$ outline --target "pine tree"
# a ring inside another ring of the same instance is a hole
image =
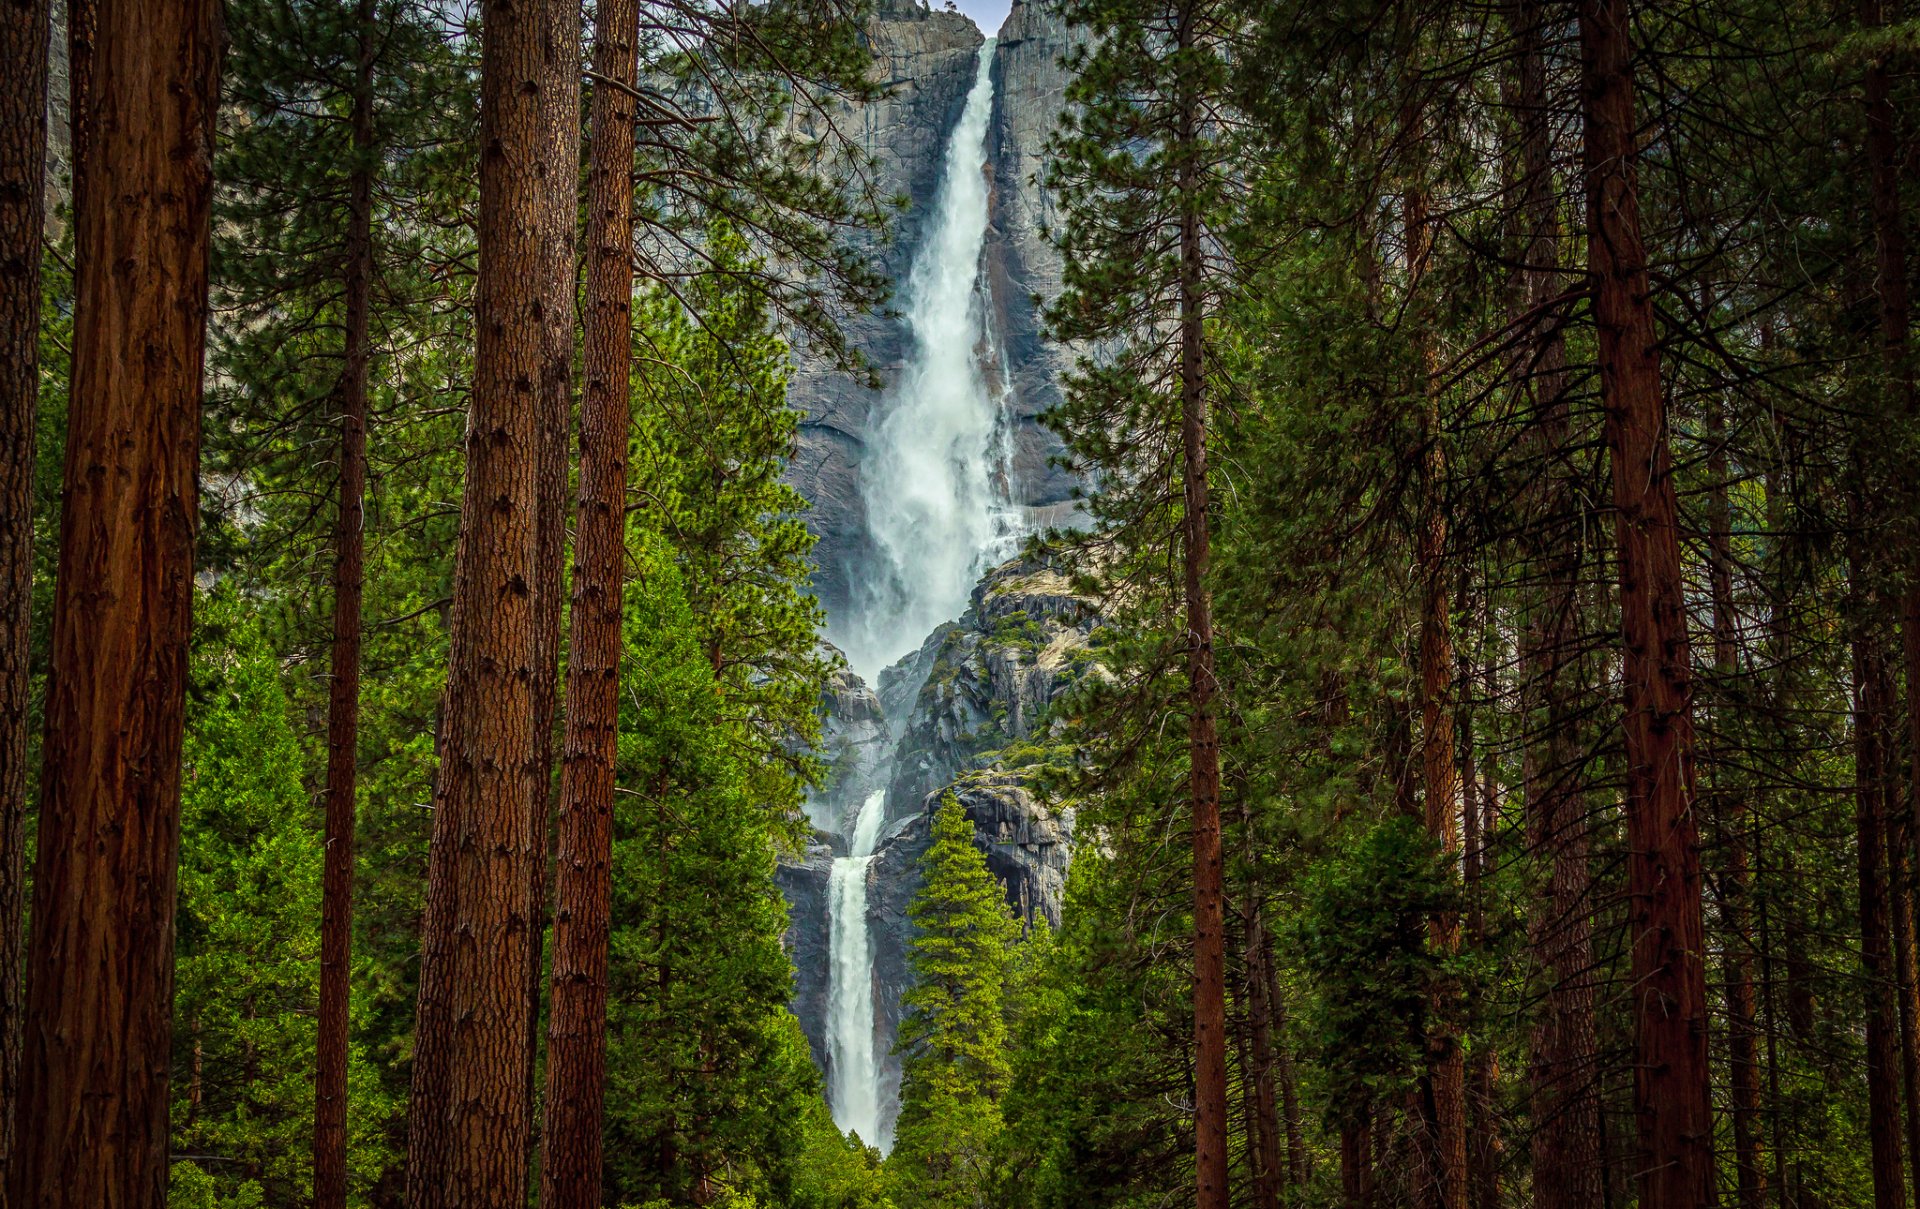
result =
[[[900,1114],[888,1170],[896,1201],[906,1208],[969,1209],[982,1205],[1003,1121],[1001,1103],[1008,1086],[1006,998],[1009,952],[1018,931],[1002,888],[989,872],[974,839],[973,823],[951,793],[944,796],[931,821],[931,844],[921,861],[922,884],[908,912],[915,929],[909,960],[915,983],[902,997],[903,1017],[897,1046],[903,1057]]]

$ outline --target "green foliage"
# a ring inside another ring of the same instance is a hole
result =
[[[933,816],[931,845],[921,861],[923,883],[908,912],[916,930],[909,959],[915,982],[902,998],[904,1013],[897,1048],[904,1055],[900,1113],[886,1173],[895,1199],[905,1209],[960,1209],[982,1205],[1002,1127],[1001,1101],[1008,1087],[1007,982],[1010,951],[1018,931],[1000,884],[989,872],[974,839],[974,826],[955,797],[948,793]]]
[[[176,1206],[294,1206],[309,1203],[321,858],[314,807],[303,786],[303,757],[277,664],[261,642],[260,626],[230,589],[202,600],[194,654],[192,695],[184,751],[176,970],[173,1136]],[[397,1105],[381,1094],[376,1071],[358,1045],[349,1054],[349,1082],[355,1110],[349,1121],[349,1170],[357,1188],[365,1189],[389,1159],[380,1130]],[[364,996],[353,1006],[364,1019]]]

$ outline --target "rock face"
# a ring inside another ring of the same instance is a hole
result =
[[[1091,602],[1073,594],[1065,576],[1047,565],[1016,560],[992,571],[975,588],[967,614],[956,624],[938,629],[911,660],[925,668],[894,752],[888,795],[889,812],[894,815],[917,810],[923,798],[980,765],[985,754],[1030,737],[1043,712],[1081,673],[1089,656],[1088,640],[1096,620]]]
[[[1042,338],[1041,302],[1059,293],[1060,260],[1043,233],[1052,216],[1038,177],[1062,102],[1064,74],[1054,62],[1069,44],[1059,20],[1024,0],[1014,5],[994,53],[995,102],[988,131],[989,223],[983,255],[990,346],[981,352],[989,385],[1007,390],[1012,443],[1010,494],[1037,526],[1063,521],[1071,511],[1071,479],[1048,462],[1060,445],[1036,418],[1059,400],[1058,376],[1071,357]],[[884,0],[869,26],[868,39],[877,56],[875,78],[890,86],[885,98],[852,108],[837,120],[842,131],[875,160],[875,186],[881,195],[903,197],[907,205],[892,224],[892,242],[868,247],[876,262],[894,282],[904,283],[936,199],[947,145],[972,83],[984,35],[959,13],[929,10],[916,0]],[[869,432],[909,353],[909,332],[899,315],[871,314],[844,317],[846,334],[878,370],[884,384],[877,392],[798,350],[789,399],[805,413],[788,478],[813,505],[808,519],[817,536],[815,590],[831,616],[842,615],[869,551],[860,475]]]
[[[931,843],[931,816],[946,792],[952,792],[974,824],[975,840],[1020,918],[1058,924],[1073,841],[1073,818],[1053,812],[1015,774],[993,766],[993,753],[1014,742],[1038,738],[1046,712],[1090,665],[1090,640],[1097,621],[1092,602],[1074,594],[1066,578],[1047,563],[1017,559],[990,572],[975,589],[969,610],[958,622],[940,627],[919,650],[885,672],[878,695],[850,672],[838,676],[821,701],[830,778],[808,805],[817,833],[804,854],[782,865],[777,878],[789,905],[788,948],[798,972],[794,1005],[818,1062],[825,1069],[830,944],[827,888],[834,857],[845,853],[851,811],[884,781],[886,816],[868,878],[867,921],[874,966],[876,1032],[881,1040],[884,1103],[891,1103],[900,1071],[887,1049],[898,1030],[901,997],[910,985],[908,958],[913,935],[907,911],[920,886],[919,862]]]

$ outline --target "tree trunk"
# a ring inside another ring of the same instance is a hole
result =
[[[560,787],[551,996],[549,1010],[541,1200],[544,1209],[594,1209],[601,1204],[611,843],[619,703],[628,439],[631,422],[632,186],[636,105],[629,91],[637,80],[638,0],[602,0],[596,23],[595,72],[604,80],[592,92],[585,381],[563,764]]]
[[[211,0],[162,5],[105,0],[93,31],[94,87],[75,96],[75,125],[90,131],[77,163],[76,266],[72,379],[33,908],[11,1203],[19,1206],[160,1209],[165,1200],[181,745],[191,614],[212,177],[210,169],[220,41],[218,5]]]
[[[1751,881],[1749,847],[1750,814],[1745,793],[1737,789],[1721,791],[1716,783],[1714,816],[1727,857],[1724,909],[1728,933],[1725,950],[1728,1017],[1729,1094],[1734,1143],[1738,1197],[1742,1209],[1759,1209],[1766,1199],[1765,1163],[1760,1147],[1756,1004],[1747,904]],[[1709,399],[1707,420],[1709,493],[1708,506],[1708,562],[1715,672],[1722,684],[1731,685],[1739,671],[1732,588],[1731,524],[1724,416],[1719,399]]]
[[[529,870],[532,919],[528,945],[526,1091],[530,1107],[534,1100],[542,970],[542,947],[549,900],[549,871],[552,849],[550,800],[553,793],[553,760],[566,534],[567,457],[572,415],[572,364],[576,310],[575,245],[579,213],[581,0],[548,0],[549,20],[543,46],[545,69],[541,87],[543,132],[540,212],[545,228],[540,272],[543,292],[543,408],[537,508],[538,552],[533,589],[537,650],[533,681],[536,794],[532,804],[533,859]]]
[[[1908,358],[1911,321],[1906,238],[1900,186],[1900,140],[1885,59],[1876,56],[1867,63],[1863,85],[1867,125],[1865,141],[1876,249],[1876,290],[1879,306],[1879,341],[1892,417],[1911,419],[1920,409],[1913,368]],[[1907,809],[1901,812],[1891,861],[1896,908],[1902,1023],[1902,1069],[1907,1105],[1907,1161],[1916,1205],[1920,1205],[1920,1019],[1920,974],[1915,968],[1913,903],[1914,845],[1920,841],[1920,562],[1911,561],[1903,570],[1908,580],[1900,601],[1911,757]],[[1862,25],[1875,30],[1886,24],[1883,0],[1864,0]]]
[[[1628,0],[1582,0],[1579,6],[1587,183],[1589,260],[1619,564],[1627,815],[1629,926],[1636,1048],[1634,1101],[1639,1152],[1635,1166],[1642,1209],[1693,1209],[1713,1202],[1714,1186],[1700,867],[1695,819],[1690,664],[1675,501],[1656,333],[1638,206]]]
[[[1901,1145],[1894,973],[1890,955],[1886,876],[1886,839],[1891,759],[1888,749],[1892,691],[1885,659],[1869,621],[1862,618],[1854,642],[1854,718],[1858,893],[1865,1008],[1866,1060],[1872,1181],[1876,1209],[1901,1209],[1906,1203]]]
[[[1367,1209],[1372,1200],[1372,1168],[1370,1138],[1370,1124],[1367,1110],[1363,1108],[1358,1120],[1343,1127],[1339,1139],[1343,1205],[1348,1209]]]
[[[44,230],[44,178],[50,26],[47,0],[0,4],[0,61],[11,65],[0,85],[0,1174],[14,1148],[14,1108],[18,1094],[23,983],[21,933],[23,923],[31,631],[33,504],[42,246]]]
[[[1197,100],[1184,94],[1178,101],[1179,287],[1179,341],[1184,522],[1184,598],[1186,610],[1190,765],[1189,782],[1194,870],[1194,1010],[1197,1209],[1226,1209],[1230,1201],[1225,1016],[1224,888],[1220,810],[1220,775],[1214,699],[1216,693],[1211,595],[1207,581],[1210,550],[1208,463],[1206,444],[1207,413],[1202,352],[1204,334],[1203,255],[1199,217],[1193,201],[1199,194],[1199,168],[1195,150],[1199,132]],[[1195,45],[1194,18],[1183,8],[1176,36],[1182,51]]]
[[[341,434],[335,543],[333,626],[330,667],[319,1000],[316,1043],[316,1085],[313,1164],[315,1209],[344,1209],[347,1195],[347,1130],[353,878],[355,851],[357,752],[364,555],[364,500],[367,465],[366,435],[372,270],[373,70],[379,39],[373,0],[358,0],[358,59],[351,115],[355,161],[350,178],[347,242],[344,367],[339,385]]]
[[[541,649],[538,637],[541,475],[547,431],[545,278],[542,246],[546,133],[541,97],[551,4],[522,5],[488,0],[483,9],[477,343],[450,638],[450,651],[423,936],[410,1116],[408,1199],[414,1209],[524,1206],[529,1134],[529,954],[537,848],[532,824],[535,800],[544,790],[537,761],[534,684]]]
[[[1273,952],[1271,931],[1263,928],[1261,970],[1271,1017],[1271,1031],[1276,1039],[1274,1053],[1278,1087],[1287,1141],[1286,1169],[1288,1186],[1295,1190],[1303,1188],[1309,1180],[1309,1156],[1304,1137],[1304,1123],[1291,1051],[1287,1038],[1287,1007],[1279,982]]]

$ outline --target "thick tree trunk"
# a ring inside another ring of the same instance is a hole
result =
[[[1619,563],[1627,812],[1629,927],[1636,1049],[1634,1102],[1637,1121],[1637,1177],[1641,1209],[1694,1209],[1715,1199],[1700,867],[1695,817],[1690,662],[1675,502],[1656,333],[1638,207],[1628,0],[1581,0],[1579,7],[1587,181],[1589,259]]]
[[[352,923],[364,549],[364,500],[367,465],[366,437],[372,269],[373,71],[379,38],[373,0],[358,0],[358,59],[351,115],[355,160],[349,181],[344,366],[338,389],[341,431],[334,564],[333,629],[330,662],[320,974],[316,1046],[316,1088],[313,1153],[315,1209],[344,1209],[347,1195],[347,1115]]]
[[[1871,1175],[1876,1209],[1899,1209],[1906,1205],[1898,1083],[1896,992],[1890,947],[1886,877],[1887,807],[1891,789],[1889,741],[1892,689],[1884,657],[1870,623],[1862,618],[1854,643],[1854,727],[1857,840],[1858,903],[1863,968]]]
[[[160,1209],[165,1200],[181,745],[191,612],[212,177],[210,169],[220,41],[218,5],[210,0],[165,5],[105,0],[92,35],[93,88],[75,96],[75,126],[90,131],[78,162],[74,334],[59,573],[56,591],[18,1119],[11,1203],[17,1206]]]
[[[1220,807],[1220,775],[1214,699],[1216,693],[1211,595],[1207,581],[1210,552],[1207,415],[1202,348],[1204,335],[1203,254],[1199,216],[1190,200],[1200,191],[1195,150],[1199,132],[1198,101],[1187,95],[1180,100],[1178,133],[1180,218],[1179,333],[1184,529],[1183,549],[1189,707],[1189,784],[1194,872],[1194,1010],[1197,1209],[1227,1209],[1230,1199],[1225,1003],[1224,889]],[[1184,11],[1176,35],[1183,51],[1194,46],[1194,21]]]
[[[483,8],[477,346],[455,581],[451,641],[423,938],[410,1117],[408,1200],[415,1209],[524,1206],[529,1136],[529,951],[537,846],[532,823],[535,798],[544,791],[535,733],[541,479],[545,441],[546,296],[542,247],[546,129],[541,101],[552,0],[530,6],[490,0]]]
[[[632,185],[636,104],[629,92],[637,80],[638,0],[602,0],[596,23],[595,73],[603,79],[592,91],[585,379],[564,750],[559,799],[552,980],[548,1032],[541,1202],[545,1209],[594,1209],[601,1204],[611,843],[621,656],[628,442],[631,421]]]
[[[1724,956],[1728,1013],[1729,1096],[1733,1131],[1738,1197],[1742,1209],[1759,1209],[1766,1199],[1765,1165],[1760,1143],[1760,1103],[1758,1079],[1756,1003],[1748,913],[1751,861],[1748,850],[1750,817],[1746,795],[1737,789],[1721,791],[1716,784],[1716,818],[1727,860],[1724,909],[1728,932]],[[1731,684],[1738,673],[1738,651],[1733,604],[1731,526],[1724,417],[1718,400],[1710,400],[1707,429],[1709,443],[1708,562],[1715,673],[1723,684]]]
[[[25,823],[28,775],[33,509],[42,248],[50,23],[47,0],[14,0],[0,4],[0,62],[11,65],[0,83],[0,1173],[13,1149],[21,1038]],[[4,1205],[4,1175],[0,1174],[0,1205]]]
[[[541,273],[543,294],[543,408],[539,480],[537,573],[533,588],[538,650],[533,681],[535,761],[538,779],[531,823],[535,854],[529,870],[532,919],[527,956],[528,1047],[525,1060],[526,1090],[530,1108],[535,1103],[537,1047],[542,986],[542,950],[548,915],[552,845],[553,747],[558,707],[558,671],[566,538],[567,459],[573,404],[572,356],[576,314],[575,242],[579,213],[581,0],[549,0],[550,20],[543,46],[545,69],[542,84],[543,145],[541,215],[544,226]]]

